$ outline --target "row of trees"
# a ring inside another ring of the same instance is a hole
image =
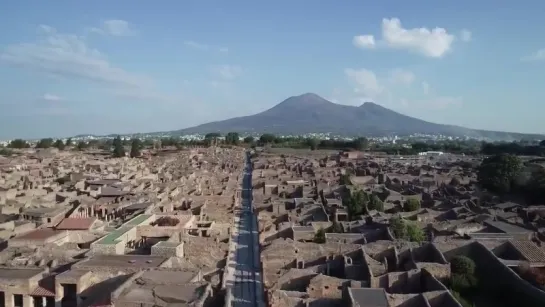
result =
[[[532,164],[525,166],[520,158],[511,154],[499,154],[485,158],[477,170],[478,183],[483,187],[495,193],[500,194],[514,193],[522,195],[531,203],[538,202],[545,198],[545,169],[538,165],[532,168]]]

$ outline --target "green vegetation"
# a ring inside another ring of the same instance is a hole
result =
[[[77,150],[81,151],[85,150],[88,146],[87,142],[81,141],[77,143],[76,148]]]
[[[418,199],[412,198],[408,198],[403,205],[403,209],[406,213],[407,212],[415,211],[421,208],[421,203]]]
[[[455,256],[450,263],[451,271],[453,274],[470,275],[474,275],[475,271],[475,264],[473,260],[465,256]]]
[[[112,156],[118,158],[121,157],[125,157],[125,150],[120,136],[118,136],[114,139],[113,143],[113,147],[114,147],[112,154],[114,155]]]
[[[17,149],[29,148],[30,146],[25,140],[19,139],[14,139],[9,143],[7,147]]]
[[[368,208],[368,210],[375,210],[381,212],[385,211],[384,210],[384,204],[377,195],[373,194],[369,197],[369,201],[367,206]]]
[[[384,211],[384,206],[383,202],[377,195],[371,194],[371,195],[362,190],[356,189],[358,190],[350,190],[349,194],[343,198],[343,204],[347,211],[350,219],[353,220],[357,219],[358,216],[367,214],[371,210],[376,210],[382,212]]]
[[[5,148],[0,148],[0,156],[8,157],[13,155],[14,154],[13,150],[12,150]]]
[[[52,138],[43,138],[45,139],[41,139],[36,145],[35,148],[43,148],[43,149],[52,147],[54,142]]]
[[[322,228],[321,228],[315,233],[314,240],[313,238],[314,243],[322,244],[326,242],[326,238],[325,235],[326,233],[324,229]]]
[[[514,188],[515,180],[519,175],[522,169],[522,163],[520,159],[514,155],[504,154],[487,157],[482,163],[478,169],[478,180],[481,185],[491,191],[502,194],[510,192]]]
[[[343,228],[341,224],[337,222],[333,222],[331,228],[330,226],[327,232],[330,233],[344,233],[344,232]]]
[[[64,142],[60,139],[57,139],[53,144],[52,146],[60,150],[64,150],[65,146]]]
[[[477,295],[478,286],[479,286],[478,280],[475,275],[476,266],[473,260],[465,256],[455,256],[450,263],[451,271],[451,275],[448,285],[456,299],[465,307],[469,307],[473,306],[472,302],[475,295]]]
[[[68,147],[72,146],[73,144],[73,142],[71,138],[68,138],[66,141],[65,146]]]
[[[141,141],[138,139],[136,138],[132,140],[131,144],[130,157],[133,158],[139,157],[141,153],[140,152],[142,145]]]
[[[406,220],[398,216],[397,216],[390,219],[389,223],[390,227],[395,238],[399,239],[406,240],[413,242],[421,242],[425,241],[425,232],[414,223]]]
[[[229,145],[239,145],[240,141],[240,137],[238,133],[234,132],[229,132],[225,137],[225,143]]]

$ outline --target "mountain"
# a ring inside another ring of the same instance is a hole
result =
[[[542,135],[536,135],[478,130],[450,125],[436,124],[401,114],[371,102],[367,102],[358,107],[335,104],[315,94],[309,93],[298,96],[293,96],[267,110],[257,114],[208,123],[193,127],[176,131],[182,134],[203,134],[213,132],[265,133],[284,134],[329,133],[348,136],[361,135],[374,136],[397,135],[407,135],[416,133],[431,134],[441,134],[451,136],[487,137],[494,139],[513,139],[530,138],[543,139]]]

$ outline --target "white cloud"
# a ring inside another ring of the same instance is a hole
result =
[[[430,29],[424,27],[407,29],[402,26],[401,21],[397,18],[388,19],[386,18],[382,20],[382,38],[376,42],[373,35],[354,36],[353,43],[362,49],[365,45],[366,49],[371,44],[356,44],[356,42],[371,42],[378,47],[382,46],[393,49],[399,49],[411,51],[428,57],[439,58],[443,56],[451,50],[455,37],[444,28],[437,27]]]
[[[374,37],[371,35],[358,35],[360,36],[355,36],[353,39],[353,43],[356,47],[364,49],[370,49],[374,48],[376,44],[375,41]]]
[[[381,76],[370,70],[364,68],[358,69],[349,68],[345,70],[345,74],[354,87],[353,92],[347,100],[351,101],[355,104],[358,105],[366,101],[374,101],[385,105],[411,107],[415,106],[437,108],[445,108],[461,104],[463,100],[461,97],[453,97],[437,95],[433,92],[430,86],[426,81],[420,81],[415,88],[413,85],[417,79],[414,73],[410,71],[402,69],[396,69],[391,71],[387,74]],[[338,101],[339,92],[335,92],[333,96]],[[407,94],[412,95],[412,99],[403,96]]]
[[[137,33],[133,30],[132,31],[130,24],[124,20],[115,19],[111,20],[107,20],[102,23],[101,27],[93,27],[89,29],[92,33],[93,32],[105,35],[116,36],[132,36]]]
[[[120,86],[139,87],[149,87],[154,82],[146,76],[126,71],[122,68],[116,67],[109,62],[106,56],[95,49],[88,46],[84,37],[76,35],[59,33],[54,28],[46,26],[40,26],[41,30],[48,30],[34,42],[16,44],[7,46],[0,55],[0,60],[23,68],[46,73],[50,75],[65,77],[71,79],[75,78],[107,84]]]
[[[227,80],[233,80],[241,76],[242,72],[243,72],[241,67],[236,65],[221,65],[213,68],[216,74],[218,74],[222,79]]]
[[[370,98],[375,98],[383,92],[384,88],[380,83],[376,75],[373,71],[365,69],[355,69],[349,68],[345,70],[345,74],[349,79],[355,86],[354,91],[356,93],[362,94]]]
[[[63,100],[59,96],[52,94],[47,93],[43,95],[42,99],[46,101],[58,101]]]
[[[415,75],[411,72],[406,70],[400,69],[396,69],[391,72],[390,80],[392,84],[411,85],[415,79]]]
[[[117,97],[135,99],[152,102],[179,102],[182,98],[177,94],[163,93],[157,90],[154,80],[147,75],[131,72],[117,66],[109,61],[106,55],[88,45],[84,36],[60,33],[53,27],[43,25],[38,28],[39,37],[35,41],[10,45],[0,52],[0,61],[29,71],[41,73],[49,77],[53,76],[62,80],[79,81],[99,86],[98,90]],[[56,95],[46,94],[41,99],[52,101],[62,99]]]
[[[190,41],[184,41],[184,45],[191,48],[204,51],[216,51],[222,53],[228,53],[229,49],[225,47],[221,47],[213,46],[189,40]]]
[[[526,61],[545,61],[545,48],[541,49],[528,56],[523,57],[521,60]]]
[[[461,31],[460,36],[461,40],[464,42],[468,42],[472,40],[472,32],[466,29],[465,29]]]

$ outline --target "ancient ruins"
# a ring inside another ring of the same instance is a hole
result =
[[[206,148],[156,150],[142,158],[112,158],[105,153],[26,149],[9,158],[0,158],[0,303],[6,307],[185,306],[226,306],[323,307],[334,306],[385,307],[445,307],[466,306],[472,297],[470,290],[479,291],[482,306],[508,306],[487,295],[484,286],[501,293],[509,300],[518,300],[521,306],[545,306],[545,291],[527,277],[530,273],[541,277],[545,268],[545,251],[539,229],[545,225],[545,207],[523,206],[515,200],[508,202],[477,188],[475,170],[480,158],[452,155],[386,156],[379,153],[346,152],[315,150],[222,148],[213,146]],[[464,281],[468,291],[459,290],[460,280]]]

